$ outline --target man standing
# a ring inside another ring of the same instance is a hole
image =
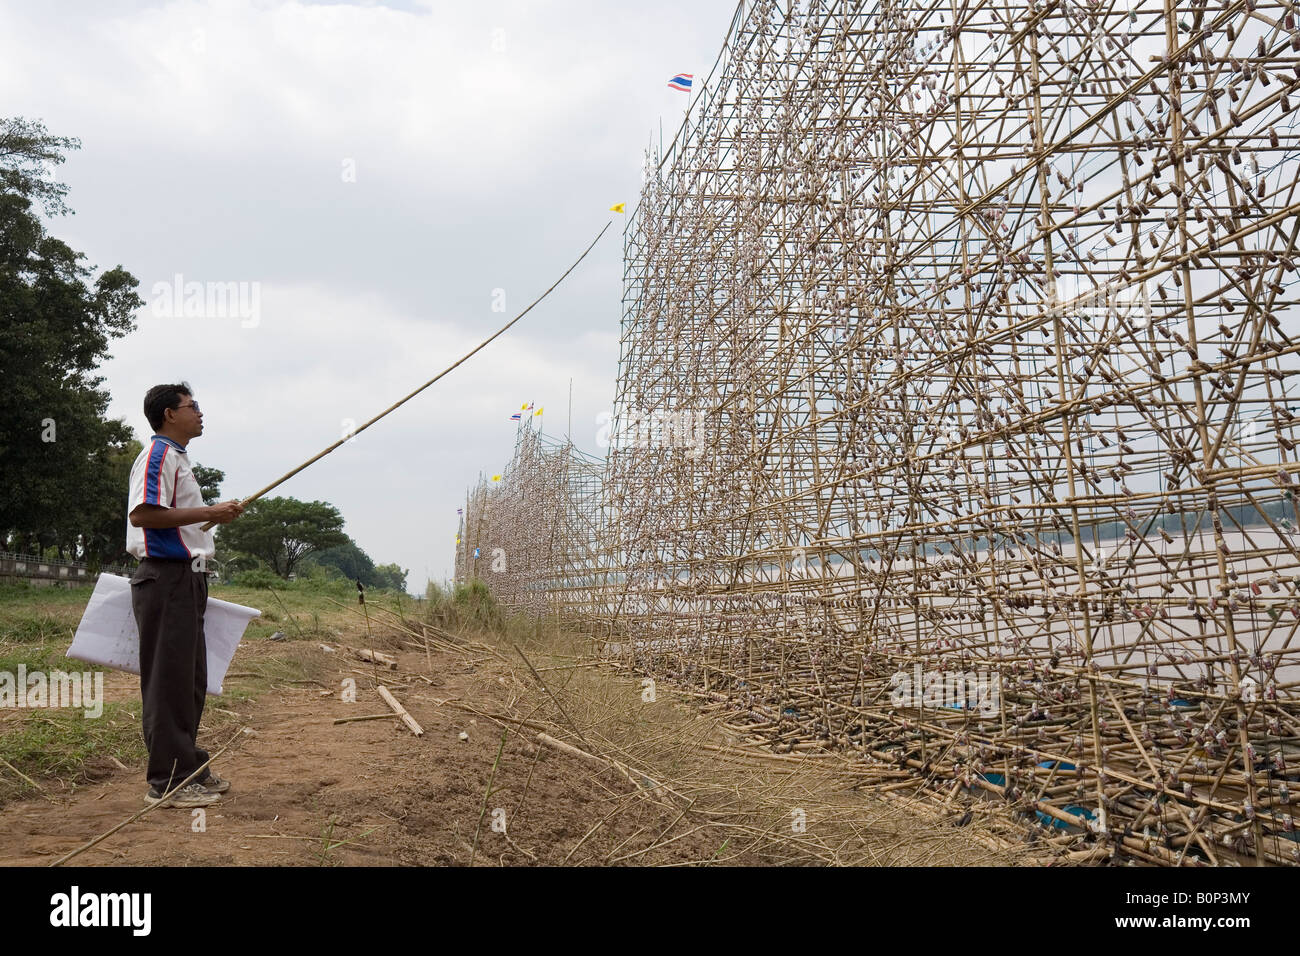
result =
[[[213,534],[198,527],[204,522],[229,523],[244,510],[236,500],[207,507],[187,457],[186,445],[203,432],[202,415],[187,383],[153,386],[144,397],[144,412],[155,433],[136,460],[131,473],[128,506],[127,550],[141,561],[131,581],[132,606],[139,633],[144,738],[149,754],[147,803],[161,803],[165,794],[203,765],[210,755],[195,744],[207,688],[206,646],[203,626],[207,599],[206,561],[214,556]],[[205,769],[199,778],[167,798],[166,806],[201,807],[217,802],[231,784]]]

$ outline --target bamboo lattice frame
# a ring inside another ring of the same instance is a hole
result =
[[[478,487],[468,501],[457,576],[483,576],[506,604],[586,621],[650,674],[680,679],[735,704],[748,733],[791,751],[829,747],[912,768],[942,796],[958,785],[1093,835],[1144,862],[1300,862],[1292,790],[1300,786],[1300,512],[1297,508],[1297,236],[1300,232],[1300,23],[1290,2],[904,3],[741,3],[719,60],[672,145],[648,163],[643,197],[625,232],[625,305],[613,444],[604,464],[526,433],[500,488]],[[477,521],[519,570],[495,575],[462,558]]]

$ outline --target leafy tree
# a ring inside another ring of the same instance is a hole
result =
[[[367,588],[405,590],[408,572],[395,564],[376,565],[367,553],[348,537],[345,543],[318,553],[311,558],[310,562],[324,569],[332,575],[354,581],[359,579]]]
[[[375,569],[377,581],[375,586],[379,588],[387,588],[399,591],[405,591],[406,589],[408,571],[400,568],[396,563],[390,564],[378,565]]]
[[[64,201],[68,186],[46,178],[47,167],[61,165],[65,160],[63,151],[80,149],[80,140],[76,138],[50,136],[41,122],[16,118],[0,120],[0,191],[26,197],[40,202],[48,216],[73,214]]]
[[[302,560],[310,555],[342,544],[348,539],[342,530],[344,522],[342,516],[334,506],[322,501],[305,502],[290,498],[273,497],[260,499],[250,504],[242,516],[230,524],[221,526],[218,531],[218,545],[229,552],[241,552],[260,559],[279,576],[287,579]]]
[[[191,468],[200,486],[203,500],[206,505],[212,505],[220,501],[220,487],[225,478],[223,470],[208,467],[195,463]]]
[[[132,330],[135,312],[144,304],[135,291],[139,281],[119,266],[93,277],[94,269],[83,264],[84,256],[49,234],[31,207],[36,201],[51,215],[68,212],[63,200],[68,187],[46,179],[46,167],[63,162],[63,150],[80,148],[77,139],[49,136],[41,123],[20,119],[0,119],[0,329],[0,379],[6,387],[5,401],[0,404],[0,537],[13,549],[36,551],[54,547],[60,556],[96,560],[123,550],[125,535],[126,483],[119,482],[123,459],[130,455],[131,430],[124,421],[104,419],[109,399],[94,371],[108,354],[109,341]],[[109,534],[110,518],[120,518],[119,531]]]
[[[312,561],[322,567],[337,570],[341,576],[353,581],[360,579],[365,586],[372,587],[379,586],[376,579],[374,562],[365,551],[358,546],[353,539],[347,537],[346,541],[337,546],[320,552],[313,556]]]

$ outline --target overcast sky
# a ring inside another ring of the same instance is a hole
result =
[[[635,2],[316,3],[207,0],[200,2],[0,2],[0,114],[42,120],[52,134],[79,137],[83,145],[58,171],[76,215],[54,221],[52,231],[101,269],[120,264],[138,278],[145,305],[133,334],[115,342],[104,370],[113,416],[123,416],[143,439],[150,433],[140,402],[151,384],[187,379],[204,411],[205,434],[190,445],[191,460],[226,471],[223,497],[245,497],[337,439],[349,420],[364,421],[462,355],[543,292],[612,216],[617,221],[577,272],[516,328],[412,402],[274,492],[337,505],[349,532],[376,561],[409,567],[411,590],[452,575],[456,512],[469,485],[506,464],[514,446],[513,412],[529,400],[544,408],[544,431],[564,435],[573,380],[572,434],[578,446],[596,453],[597,415],[612,405],[617,367],[624,218],[606,211],[617,201],[635,205],[646,150],[661,130],[671,139],[689,98],[666,85],[677,72],[708,74],[734,13],[735,0],[696,0],[688,5]],[[221,308],[206,292],[235,282],[244,299]],[[205,315],[187,314],[184,299],[202,282]]]

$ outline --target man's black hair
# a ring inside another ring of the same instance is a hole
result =
[[[169,409],[175,410],[181,405],[181,396],[192,397],[192,391],[188,383],[182,382],[177,384],[156,385],[147,392],[143,404],[144,412],[152,428],[156,431],[165,424],[165,411]]]

